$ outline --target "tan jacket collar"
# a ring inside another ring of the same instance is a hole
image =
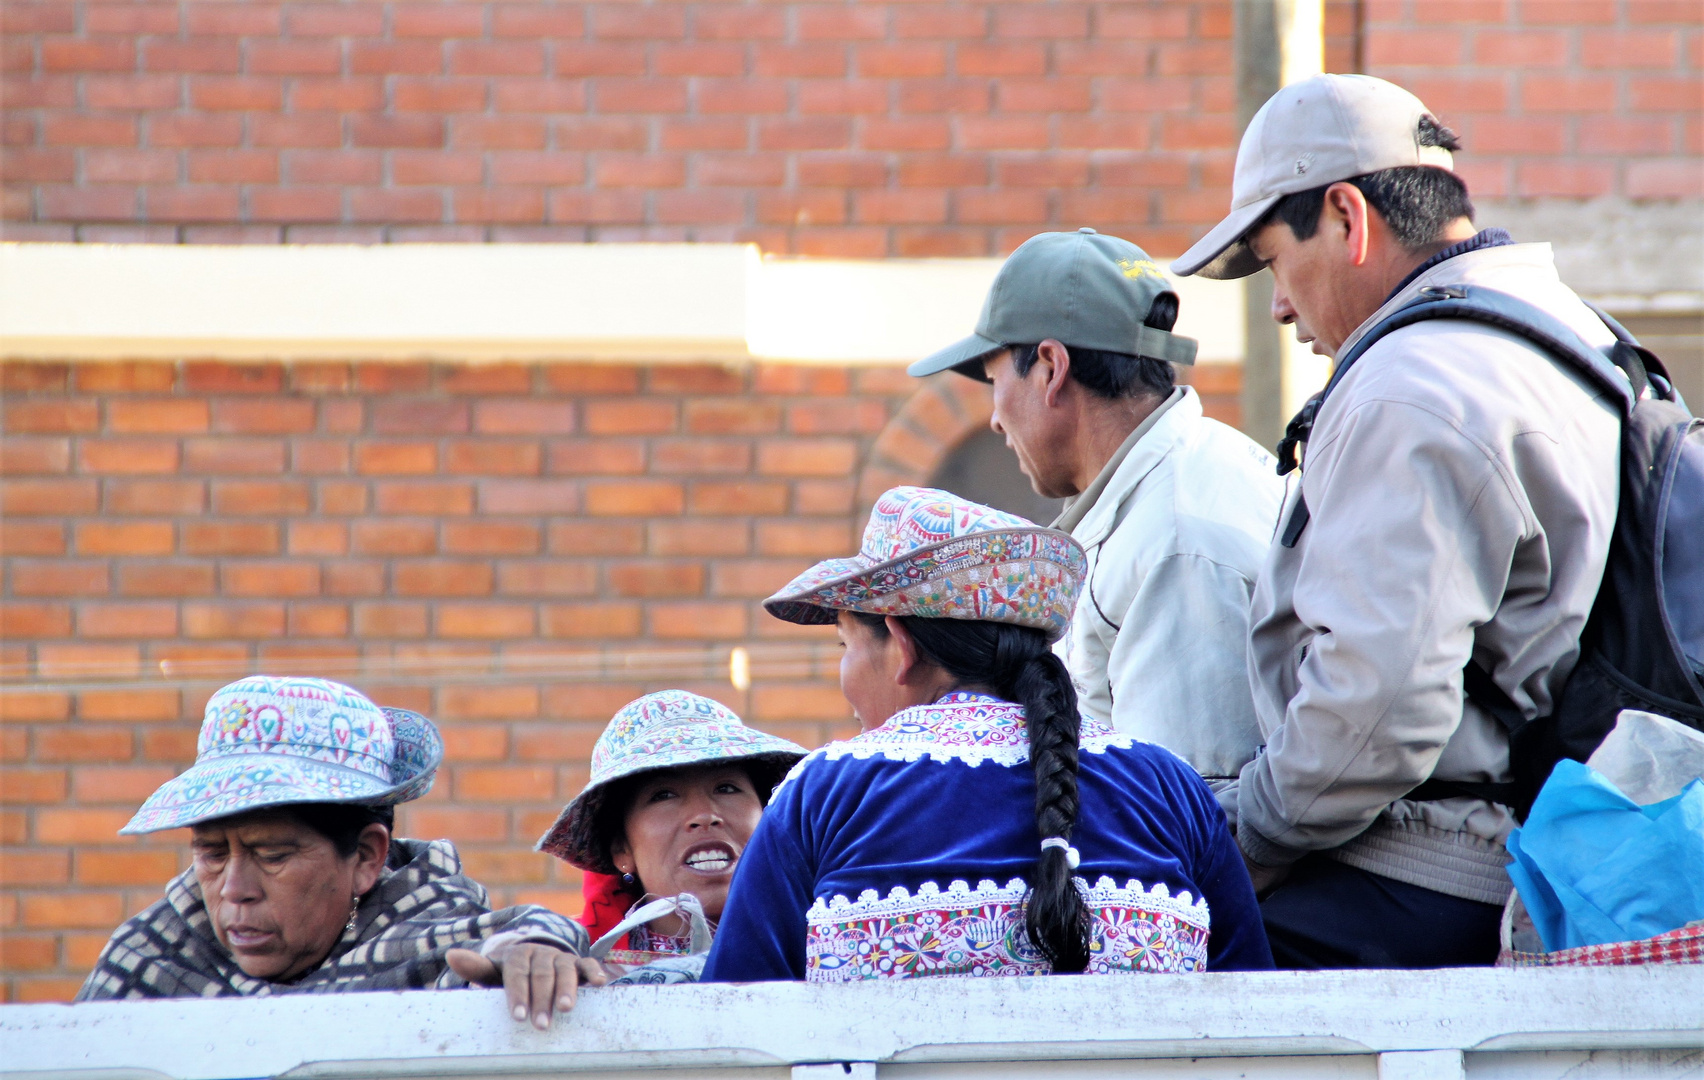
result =
[[[1522,243],[1481,249],[1467,252],[1438,264],[1417,277],[1392,296],[1353,332],[1336,351],[1335,356],[1345,355],[1363,336],[1390,314],[1412,301],[1423,288],[1446,284],[1468,284],[1483,271],[1521,265],[1552,279],[1557,277],[1551,245],[1547,243]]]

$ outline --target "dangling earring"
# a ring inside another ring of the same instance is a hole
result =
[[[357,894],[352,897],[352,905],[349,917],[345,927],[345,933],[351,933],[356,930],[356,926],[360,896]]]
[[[631,888],[636,884],[636,879],[633,873],[629,872],[623,872],[620,879],[624,887]]]

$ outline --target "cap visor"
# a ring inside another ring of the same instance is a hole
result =
[[[1004,343],[990,340],[977,334],[972,335],[909,366],[907,370],[909,375],[916,377],[924,377],[949,369],[959,369],[961,374],[986,381],[981,371],[964,371],[964,366],[1004,347]]]
[[[1234,210],[1182,256],[1169,265],[1171,272],[1181,277],[1197,275],[1213,279],[1233,279],[1248,276],[1259,271],[1263,264],[1250,253],[1243,242],[1246,234],[1283,196],[1275,195]]]

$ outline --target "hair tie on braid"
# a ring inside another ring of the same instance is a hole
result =
[[[1050,837],[1042,840],[1040,846],[1043,851],[1053,848],[1057,848],[1065,852],[1068,866],[1075,871],[1080,865],[1080,853],[1066,839],[1058,837]]]
[[[900,618],[924,657],[947,671],[963,686],[980,686],[1023,707],[1036,790],[1035,817],[1041,850],[1030,875],[1024,905],[1025,930],[1032,944],[1045,957],[1055,973],[1079,973],[1087,968],[1091,953],[1091,915],[1073,873],[1081,859],[1069,842],[1080,808],[1078,763],[1081,720],[1075,688],[1062,661],[1052,652],[1042,631],[1010,623],[904,616]],[[858,618],[880,636],[888,632],[881,616],[859,614]]]

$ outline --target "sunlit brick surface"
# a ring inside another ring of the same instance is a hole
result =
[[[132,841],[115,835],[142,798],[192,759],[202,704],[218,683],[249,671],[328,674],[441,722],[449,758],[432,795],[402,814],[407,835],[453,838],[500,903],[532,899],[577,912],[578,874],[529,848],[583,780],[592,742],[614,708],[648,689],[677,684],[721,697],[758,725],[813,746],[849,729],[825,635],[769,619],[756,602],[819,557],[846,554],[856,543],[859,480],[877,442],[919,385],[894,368],[541,365],[225,364],[184,363],[5,364],[0,539],[4,554],[0,719],[0,962],[10,999],[68,997],[113,924],[152,901],[186,856],[181,834]],[[913,482],[987,414],[974,384],[955,378],[950,409],[899,422],[922,449],[880,475]],[[728,682],[728,648],[751,647],[755,682],[742,694]]]
[[[1003,252],[1041,228],[1091,223],[1174,254],[1218,218],[1227,202],[1235,132],[1230,0],[994,2],[485,2],[118,3],[48,0],[4,5],[4,215],[11,238],[224,242],[543,239],[754,240],[770,251],[844,255],[979,255]],[[1697,198],[1704,187],[1700,16],[1693,0],[1327,0],[1327,68],[1371,71],[1410,85],[1468,138],[1464,167],[1481,196]]]
[[[1224,0],[1105,3],[475,2],[102,4],[49,0],[6,7],[6,204],[13,237],[214,241],[440,239],[755,240],[771,251],[848,255],[982,255],[1006,250],[1046,225],[1089,223],[1141,237],[1155,250],[1178,251],[1220,212],[1228,190],[1234,122],[1230,5]]]

